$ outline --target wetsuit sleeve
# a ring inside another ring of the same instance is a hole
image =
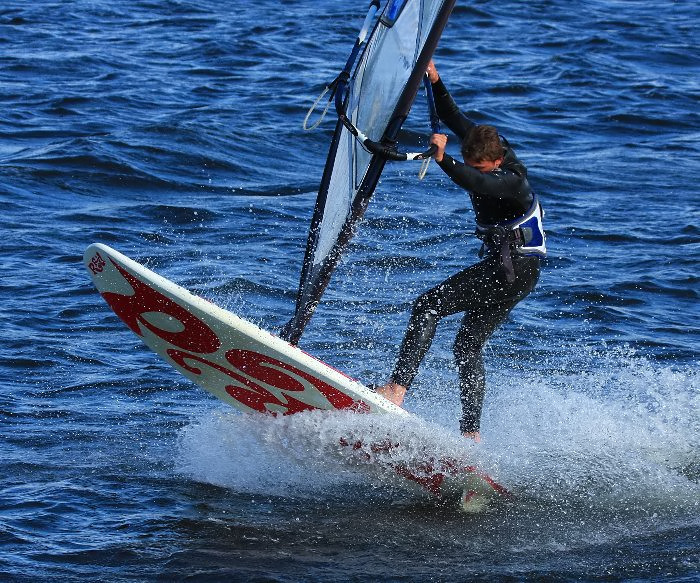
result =
[[[495,172],[483,173],[476,169],[455,160],[449,155],[445,153],[442,160],[438,164],[456,184],[472,192],[478,193],[482,196],[506,199],[515,199],[520,197],[522,189],[528,179],[510,170],[499,170]]]
[[[469,119],[459,108],[440,78],[438,81],[432,84],[432,88],[437,112],[438,116],[461,141],[464,140],[470,131],[476,124]]]

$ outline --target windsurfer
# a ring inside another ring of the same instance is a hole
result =
[[[527,296],[534,288],[540,274],[540,258],[546,253],[541,221],[541,208],[527,180],[527,170],[508,143],[492,126],[475,124],[461,112],[440,77],[432,60],[427,71],[432,86],[439,117],[460,140],[464,163],[454,160],[445,150],[448,137],[443,134],[433,134],[430,141],[438,147],[434,157],[446,174],[457,184],[469,192],[477,224],[477,235],[483,242],[479,262],[450,277],[418,297],[415,302],[394,370],[387,384],[377,388],[377,392],[400,406],[430,346],[440,318],[457,313],[465,313],[454,344],[454,354],[458,368],[462,409],[460,429],[466,437],[480,441],[480,420],[486,386],[482,350],[485,343],[518,302]]]

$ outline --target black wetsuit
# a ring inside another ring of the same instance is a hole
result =
[[[478,432],[485,389],[485,374],[482,356],[482,349],[487,339],[506,318],[515,305],[532,291],[539,277],[540,257],[511,254],[512,270],[508,276],[500,249],[493,245],[487,247],[487,255],[482,261],[450,277],[422,295],[416,300],[391,381],[406,387],[410,386],[416,374],[420,363],[430,347],[438,322],[442,317],[461,312],[465,312],[454,346],[454,353],[459,372],[462,409],[461,432]],[[500,167],[492,172],[485,173],[455,160],[446,153],[439,165],[453,181],[469,191],[477,222],[483,225],[490,225],[522,217],[532,205],[533,195],[527,180],[527,171],[504,139],[505,155]],[[439,118],[463,141],[474,125],[459,109],[442,82],[438,81],[432,85]]]

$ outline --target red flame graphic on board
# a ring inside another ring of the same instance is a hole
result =
[[[191,373],[198,375],[202,374],[202,365],[210,367],[236,380],[236,385],[226,385],[225,390],[233,398],[246,406],[263,413],[273,412],[277,408],[283,409],[284,416],[319,408],[295,398],[294,393],[301,394],[308,390],[299,379],[305,380],[318,390],[336,409],[350,409],[360,412],[369,412],[369,406],[362,401],[357,401],[321,380],[289,364],[254,351],[233,349],[226,353],[226,359],[234,368],[227,368],[200,356],[177,350],[170,349],[166,352],[178,366]],[[262,385],[273,387],[284,392],[283,396],[279,397]],[[272,412],[268,406],[272,406]]]
[[[355,400],[327,383],[292,365],[251,350],[229,349],[224,356],[231,368],[213,361],[205,356],[217,352],[221,346],[221,341],[212,329],[182,306],[140,280],[111,258],[111,262],[133,289],[133,295],[103,292],[103,297],[113,310],[135,334],[143,337],[142,326],[172,346],[166,352],[176,366],[192,374],[201,375],[205,366],[224,374],[234,380],[235,384],[227,384],[224,389],[232,398],[252,409],[265,413],[281,411],[286,415],[319,408],[294,397],[310,392],[310,385],[323,395],[335,409],[353,409],[359,412],[368,412],[370,408],[365,402]],[[143,317],[147,313],[160,313],[176,319],[182,326],[182,331],[174,332],[161,329]],[[273,388],[276,392],[269,390],[265,386]]]
[[[114,260],[110,259],[112,263],[134,290],[134,294],[129,296],[110,292],[102,292],[103,297],[113,310],[136,335],[143,336],[141,326],[145,327],[158,336],[169,343],[185,350],[206,354],[216,352],[221,344],[219,339],[209,327],[174,301],[146,285],[119,265]],[[142,315],[149,312],[158,312],[172,317],[182,324],[184,330],[177,332],[166,331],[155,326],[146,320]]]

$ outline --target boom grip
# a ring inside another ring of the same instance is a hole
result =
[[[416,159],[426,159],[430,158],[436,153],[438,148],[435,144],[431,144],[429,148],[424,152],[415,158]]]
[[[372,153],[392,161],[421,160],[427,159],[433,156],[437,150],[437,146],[435,144],[431,144],[427,151],[419,153],[404,153],[397,150],[395,145],[388,145],[373,141],[369,139],[365,139],[363,142],[364,146]]]

